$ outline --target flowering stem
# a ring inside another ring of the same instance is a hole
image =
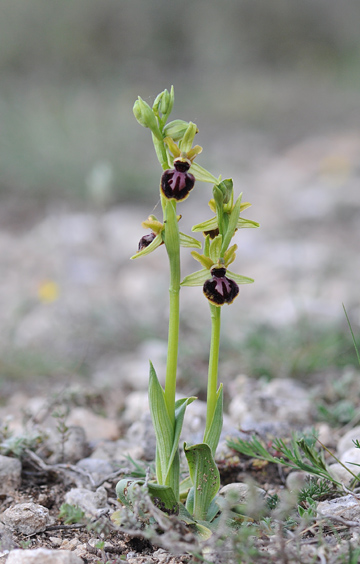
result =
[[[206,421],[205,436],[207,435],[211,426],[213,419],[217,401],[218,379],[218,371],[219,355],[220,339],[221,317],[221,308],[210,304],[212,329],[211,332],[211,340],[209,361],[208,374],[207,401],[207,412]]]
[[[180,242],[177,218],[176,217],[176,203],[173,199],[165,203],[165,244],[169,258],[170,270],[170,278],[169,297],[170,301],[169,316],[168,348],[165,387],[165,401],[170,419],[174,426],[175,420],[175,403],[176,381],[178,354],[179,328],[179,304],[180,282]]]

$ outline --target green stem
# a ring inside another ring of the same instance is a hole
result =
[[[218,371],[219,355],[220,339],[221,317],[221,308],[210,304],[212,328],[211,331],[211,339],[209,361],[208,376],[207,399],[207,410],[205,434],[206,436],[208,433],[213,419],[217,401],[218,379]]]
[[[163,141],[159,141],[154,134],[152,134],[152,138],[156,154],[159,161],[161,165],[163,170],[165,170],[169,168],[167,152]]]
[[[165,400],[171,422],[174,426],[175,420],[175,399],[179,334],[179,304],[180,282],[180,242],[178,224],[176,217],[176,202],[173,200],[166,202],[165,210],[166,214],[165,219],[165,244],[169,258],[170,270],[170,278],[169,297],[170,301],[169,318],[168,347],[165,388]]]

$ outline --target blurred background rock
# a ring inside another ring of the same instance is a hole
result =
[[[136,124],[131,109],[138,94],[151,103],[158,92],[175,85],[174,116],[195,121],[200,129],[198,142],[205,148],[199,162],[216,174],[234,177],[236,190],[254,204],[247,216],[262,222],[261,230],[248,230],[236,236],[239,247],[238,272],[256,278],[256,285],[245,287],[232,308],[224,308],[224,370],[230,375],[241,370],[270,376],[304,374],[338,362],[341,366],[354,361],[341,304],[346,303],[356,330],[359,322],[360,132],[359,113],[360,67],[360,2],[328,0],[197,0],[174,3],[161,0],[2,0],[0,8],[0,239],[2,351],[0,373],[4,382],[19,376],[84,373],[100,380],[126,379],[128,384],[145,363],[141,342],[154,343],[146,353],[157,356],[159,345],[166,337],[166,260],[161,250],[137,264],[128,261],[143,233],[139,224],[156,206],[160,171],[152,150],[149,133]],[[192,378],[194,388],[201,386],[208,343],[207,306],[199,291],[187,288],[184,293],[182,372],[185,382]],[[203,184],[183,206],[184,229],[207,217],[206,203],[212,188]],[[191,259],[185,259],[185,271],[196,267]],[[194,203],[204,206],[199,216]],[[194,306],[200,310],[196,320],[193,315]]]

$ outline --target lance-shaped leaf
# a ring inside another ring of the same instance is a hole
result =
[[[156,472],[158,480],[161,485],[167,485],[171,487],[177,500],[179,496],[179,463],[178,446],[186,407],[196,399],[195,397],[185,398],[175,401],[175,426],[173,427],[170,420],[165,402],[164,391],[159,382],[153,365],[150,362],[149,395],[149,404],[155,432],[157,449],[156,454]]]
[[[234,273],[228,270],[227,269],[226,275],[227,273],[227,277],[232,279],[238,284],[244,284],[253,283],[254,281],[254,279],[244,276]]]
[[[161,233],[159,233],[149,245],[145,247],[140,251],[139,251],[134,255],[130,259],[134,259],[145,256],[149,254],[158,248],[163,242]]]
[[[165,480],[166,477],[170,453],[172,453],[174,430],[170,420],[166,406],[163,389],[159,382],[153,365],[150,362],[149,393],[149,404],[156,437],[157,450],[156,471],[157,477],[160,484],[166,485]]]
[[[190,475],[193,485],[193,515],[196,520],[201,521],[205,521],[211,503],[218,491],[220,484],[220,477],[218,469],[211,452],[209,445],[203,443],[190,446],[184,445],[184,449],[189,467]]]
[[[188,235],[181,232],[179,233],[180,239],[180,244],[182,247],[195,248],[201,248],[201,243],[196,239]]]
[[[240,212],[242,194],[240,194],[233,208],[229,218],[226,232],[223,238],[221,253],[222,255],[226,251],[234,234],[237,227],[237,223],[239,218]]]
[[[216,404],[212,420],[209,426],[205,431],[204,438],[204,443],[208,444],[211,449],[212,455],[215,456],[216,449],[218,444],[222,429],[223,421],[223,386],[224,385],[220,384],[216,397]]]
[[[181,286],[192,286],[190,287],[198,286],[202,286],[207,279],[211,278],[211,274],[209,270],[207,269],[203,269],[185,277],[181,283]]]

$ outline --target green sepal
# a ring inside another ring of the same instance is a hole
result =
[[[216,184],[220,181],[215,177],[208,171],[197,163],[193,163],[190,168],[190,171],[194,176],[196,180],[213,184]]]
[[[216,216],[211,219],[207,220],[192,227],[192,231],[195,232],[203,232],[210,231],[214,230],[218,228],[218,224]]]
[[[193,273],[189,275],[184,278],[180,285],[183,286],[191,286],[189,287],[202,286],[205,282],[205,281],[211,277],[210,271],[206,268],[199,271]]]
[[[211,503],[218,491],[220,486],[220,478],[219,471],[212,455],[209,445],[204,443],[193,445],[188,447],[185,442],[184,450],[188,463],[191,478],[193,485],[193,496],[194,500],[193,507],[193,515],[195,520],[200,521],[205,521]],[[192,490],[189,493],[190,496]]]
[[[228,270],[227,271],[226,275],[230,278],[234,280],[237,284],[243,284],[254,283],[254,279],[244,276],[234,273]]]
[[[211,241],[210,248],[210,257],[214,264],[215,263],[216,263],[220,257],[220,254],[222,246],[222,236],[223,235],[219,234]]]
[[[158,248],[163,242],[161,233],[159,233],[149,245],[131,257],[131,259],[134,259],[145,256],[149,254]]]
[[[184,247],[193,248],[201,248],[202,246],[200,242],[196,239],[188,235],[181,232],[179,233],[180,241],[180,246]]]
[[[237,229],[244,228],[255,228],[260,227],[260,224],[258,222],[251,220],[243,218],[239,218],[236,227]]]
[[[224,254],[228,247],[237,227],[237,223],[239,218],[240,212],[242,194],[240,194],[232,210],[229,218],[227,227],[226,232],[224,236],[222,246],[221,253]]]
[[[215,456],[216,448],[217,448],[222,429],[223,421],[223,386],[221,383],[216,395],[216,405],[214,410],[213,417],[210,423],[209,428],[205,430],[204,441],[210,448],[213,456]]]
[[[196,260],[203,266],[209,270],[213,265],[214,264],[210,257],[206,254],[206,250],[209,250],[209,246],[207,241],[205,241],[205,248],[204,250],[205,254],[201,254],[196,251],[192,251],[191,254],[195,260]]]

